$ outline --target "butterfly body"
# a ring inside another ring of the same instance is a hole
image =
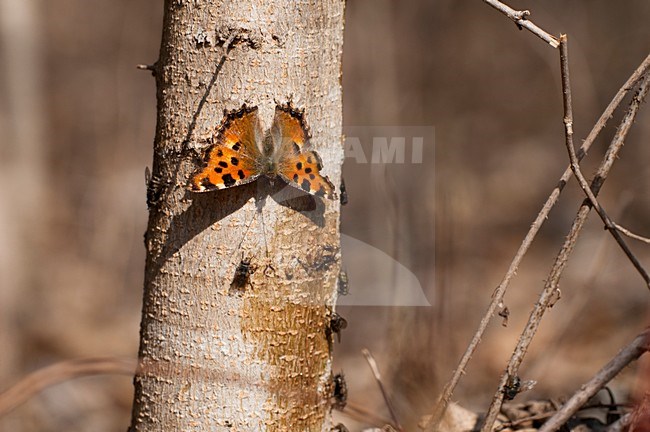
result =
[[[188,188],[195,192],[203,192],[232,187],[252,182],[262,176],[268,177],[272,183],[278,177],[287,183],[312,195],[334,199],[336,195],[332,184],[327,177],[321,174],[322,162],[318,154],[310,148],[310,133],[304,118],[304,111],[295,109],[290,103],[276,106],[274,119],[270,130],[265,133],[258,118],[258,108],[244,105],[239,110],[227,111],[212,143],[205,153],[203,166],[192,175]]]

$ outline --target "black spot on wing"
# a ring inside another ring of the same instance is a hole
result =
[[[304,171],[308,174],[312,172],[312,168],[310,167],[306,167]]]
[[[242,180],[245,178],[245,174],[244,174],[243,170],[238,170],[238,175],[241,181]]]
[[[299,175],[298,174],[294,174],[293,177],[293,181],[297,183],[299,179]]]
[[[303,180],[300,186],[301,186],[302,189],[309,192],[311,189],[311,183],[309,180],[305,179],[303,179]]]
[[[298,170],[302,170],[302,163],[300,162],[299,161],[296,165],[296,167]]]
[[[223,180],[225,186],[228,187],[234,185],[236,182],[234,178],[233,178],[231,174],[226,174],[222,176],[222,180]]]
[[[215,186],[209,179],[209,177],[205,177],[201,179],[200,185],[204,188],[208,189],[213,187]]]
[[[235,157],[231,157],[231,164],[235,166],[237,166],[239,163],[239,159]]]
[[[228,167],[228,163],[224,161],[220,161],[218,164],[219,166],[223,168],[227,168]]]
[[[237,141],[239,142],[237,142],[232,146],[232,150],[237,151],[241,148],[241,142]]]
[[[216,167],[215,166],[214,171],[219,174],[222,173],[223,169],[220,167]]]
[[[309,174],[309,178],[312,180],[316,179],[315,178],[315,174]]]

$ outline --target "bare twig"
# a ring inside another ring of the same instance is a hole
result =
[[[539,414],[524,417],[514,420],[505,422],[497,427],[495,428],[495,432],[499,432],[506,429],[514,429],[514,427],[518,426],[525,423],[530,422],[537,420],[541,420],[546,419],[552,416],[555,412],[547,412]]]
[[[588,183],[580,169],[579,162],[575,152],[573,141],[573,125],[572,102],[569,70],[568,57],[568,38],[563,33],[560,37],[560,54],[564,109],[565,143],[569,156],[571,169],[579,184],[585,194],[605,225],[606,228],[611,234],[642,277],[650,290],[650,277],[627,245],[604,209],[599,203],[596,197],[590,188]]]
[[[377,364],[374,358],[368,349],[364,348],[362,352],[367,361],[375,379],[379,387],[386,405],[390,413],[391,417],[393,421],[393,426],[399,431],[404,431],[397,417],[396,413],[383,383],[381,377]]]
[[[638,240],[647,244],[650,244],[650,238],[647,238],[639,235],[632,232],[620,225],[614,222],[615,223],[613,223],[617,231],[619,231],[625,235],[633,239]]]
[[[99,357],[64,361],[38,370],[26,376],[4,392],[0,394],[0,417],[6,414],[46,388],[65,381],[84,376],[95,375],[118,374],[133,376],[136,369],[136,360],[126,359]]]
[[[379,427],[386,425],[391,424],[391,421],[378,415],[362,406],[348,400],[345,411],[341,413],[356,420],[373,425]]]
[[[139,70],[143,70],[150,71],[151,75],[155,78],[159,73],[159,69],[157,61],[156,63],[152,64],[139,64],[135,67]]]
[[[152,72],[156,72],[156,68],[155,64],[150,65],[146,64],[139,64],[135,67],[139,70],[148,70]]]
[[[527,376],[539,376],[545,374],[553,363],[553,358],[561,354],[559,347],[572,337],[570,329],[575,326],[575,319],[583,313],[592,299],[589,295],[585,295],[585,290],[595,286],[610,259],[609,254],[610,238],[603,236],[599,239],[598,246],[593,248],[591,264],[581,273],[585,278],[572,289],[573,296],[569,299],[569,303],[564,305],[565,312],[554,320],[552,333],[544,337],[548,341],[543,352],[531,361],[530,356],[527,371]],[[619,218],[624,212],[632,198],[632,194],[623,194],[617,201],[616,209],[619,213],[614,216]]]
[[[504,14],[514,21],[520,29],[525,28],[546,42],[554,48],[559,47],[559,42],[557,38],[543,30],[527,19],[530,14],[529,10],[519,11],[515,10],[497,0],[483,0],[483,1]]]
[[[573,415],[592,397],[612,379],[625,367],[630,363],[638,359],[641,355],[650,350],[650,328],[637,336],[630,344],[625,347],[610,361],[589,381],[585,384],[543,425],[539,432],[553,432],[559,429]]]
[[[482,432],[490,431],[495,421],[503,401],[503,393],[508,377],[517,375],[518,369],[538,328],[545,311],[553,305],[555,299],[559,293],[559,280],[591,209],[591,203],[587,200],[580,207],[563,245],[555,260],[544,287],[529,317],[527,324],[520,337],[506,369],[500,380],[499,386],[494,396],[483,425]],[[621,149],[631,125],[635,118],[641,103],[647,94],[650,87],[650,80],[645,79],[641,84],[612,141],[590,186],[590,190],[597,195]]]
[[[590,143],[589,147],[593,142],[604,127],[606,123],[611,117],[616,109],[622,101],[626,94],[630,90],[647,74],[650,69],[650,53],[632,74],[619,90],[603,113],[602,114],[588,135],[578,152],[578,158],[582,159],[583,155],[588,151],[588,147],[584,148],[586,143]],[[570,172],[570,167],[566,169]]]
[[[557,185],[553,190],[535,219],[515,255],[504,277],[494,292],[490,303],[482,318],[478,328],[454,372],[439,398],[432,415],[423,423],[426,430],[435,430],[442,419],[455,388],[460,380],[470,359],[478,346],[487,327],[495,312],[503,300],[507,289],[520,264],[545,220],[557,201],[561,192],[572,175],[571,167],[567,167]],[[577,156],[580,161],[589,150],[604,127],[626,95],[650,69],[650,56],[649,54],[618,91],[591,130],[578,152]]]

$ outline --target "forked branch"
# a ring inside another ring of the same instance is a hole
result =
[[[489,409],[481,432],[487,432],[491,430],[503,402],[503,392],[509,376],[517,376],[519,367],[538,328],[542,318],[548,308],[550,308],[559,294],[559,281],[571,253],[583,228],[592,207],[591,202],[586,201],[580,207],[564,243],[553,264],[543,290],[530,315],[528,322],[521,335],[500,382]],[[650,87],[650,80],[644,79],[641,84],[637,94],[633,99],[602,161],[594,179],[591,183],[589,189],[597,196],[610,171],[614,161],[618,156],[631,125],[636,117],[641,103],[647,94]]]
[[[611,234],[642,277],[650,290],[650,278],[636,257],[631,251],[618,231],[615,223],[610,219],[605,210],[600,204],[591,189],[586,179],[580,170],[579,161],[576,155],[573,140],[573,124],[572,101],[572,94],[570,80],[568,57],[568,42],[567,35],[560,35],[560,55],[564,110],[565,143],[569,156],[571,169],[581,188],[600,217],[606,228]]]
[[[571,166],[566,169],[535,219],[510,264],[504,277],[494,292],[490,303],[482,318],[478,328],[449,381],[440,396],[431,416],[427,416],[422,423],[422,428],[431,431],[435,430],[444,416],[448,404],[458,383],[465,372],[467,365],[478,346],[487,327],[499,306],[502,302],[508,287],[524,257],[558,199],[560,194],[572,175]],[[577,152],[577,157],[580,161],[589,150],[604,127],[629,91],[634,88],[637,84],[650,70],[650,56],[649,54],[620,88],[601,115]],[[626,137],[627,131],[622,131],[622,137]]]
[[[558,48],[559,42],[556,37],[548,33],[533,23],[532,21],[528,20],[530,13],[528,10],[520,11],[515,10],[503,3],[497,0],[485,0],[483,1],[507,16],[516,23],[519,28],[525,28],[543,40],[554,48]]]

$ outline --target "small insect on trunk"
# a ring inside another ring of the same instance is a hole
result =
[[[252,267],[250,258],[242,258],[240,262],[236,268],[234,276],[232,281],[230,285],[230,294],[241,294],[250,284],[250,278],[252,273],[256,270]]]
[[[343,410],[347,404],[348,392],[347,384],[345,380],[344,374],[342,372],[335,375],[333,379],[333,398],[334,400],[333,407],[339,410]]]
[[[346,319],[334,311],[330,320],[330,324],[328,328],[328,338],[331,338],[332,334],[337,334],[337,340],[340,344],[341,340],[341,331],[346,328],[348,324]]]

